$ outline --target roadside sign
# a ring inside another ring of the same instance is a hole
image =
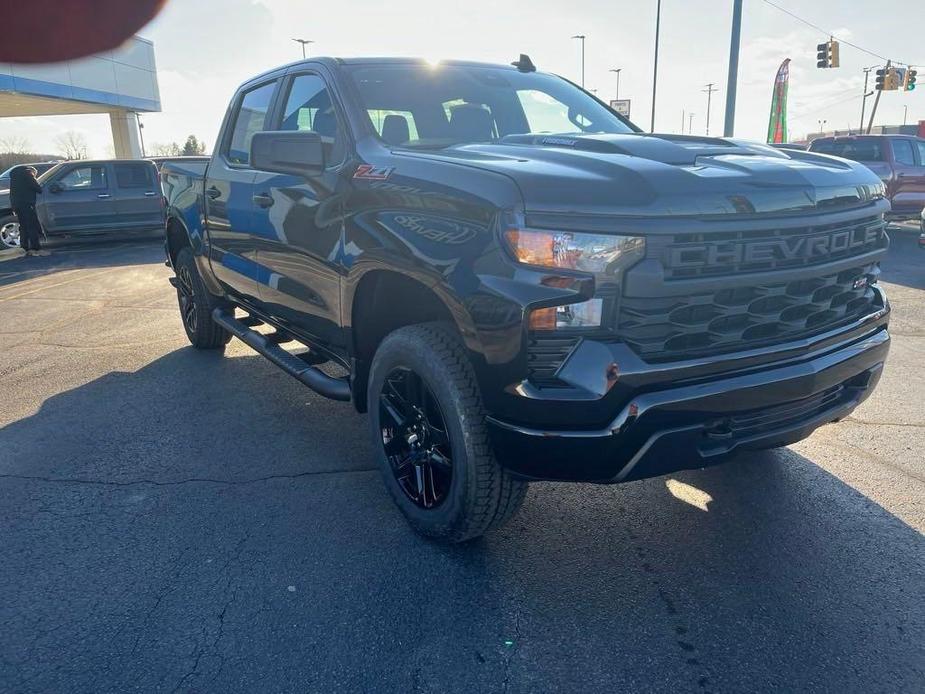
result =
[[[616,99],[614,100],[610,100],[610,107],[618,113],[626,118],[630,118],[630,111],[631,99]]]

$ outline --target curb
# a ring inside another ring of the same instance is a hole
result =
[[[0,250],[0,262],[11,260],[25,256],[25,252],[20,248],[12,248],[8,249]]]

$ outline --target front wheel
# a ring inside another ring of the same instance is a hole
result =
[[[20,226],[16,217],[11,215],[0,218],[0,245],[4,248],[19,248],[21,243],[20,238]]]
[[[507,521],[521,507],[528,483],[515,479],[496,462],[488,437],[479,389],[462,343],[450,326],[436,323],[404,327],[390,334],[376,351],[371,368],[367,397],[374,443],[387,489],[412,527],[422,535],[454,543],[475,538]]]

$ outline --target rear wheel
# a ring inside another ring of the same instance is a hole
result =
[[[191,249],[184,246],[177,254],[174,265],[176,272],[178,301],[182,322],[188,338],[193,346],[200,349],[216,349],[224,347],[230,339],[231,335],[212,320],[212,311],[221,304],[221,300],[208,293],[199,274]]]
[[[16,248],[20,247],[20,227],[17,218],[11,214],[0,218],[0,247],[7,248]]]
[[[412,527],[425,536],[457,543],[476,537],[506,522],[522,504],[528,483],[513,478],[494,458],[487,434],[478,386],[461,342],[449,325],[426,324],[402,328],[387,336],[374,356],[368,387],[367,404],[380,467],[388,490]]]

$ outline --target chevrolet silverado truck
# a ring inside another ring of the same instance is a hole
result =
[[[205,173],[167,163],[160,172],[168,206],[166,249],[185,331],[195,348],[221,350],[233,335],[313,390],[367,413],[384,484],[412,527],[425,536],[456,542],[479,536],[514,515],[531,480],[620,483],[711,465],[741,452],[785,446],[850,413],[877,385],[889,349],[888,303],[877,281],[886,238],[884,185],[868,168],[846,159],[725,139],[646,133],[562,77],[538,72],[527,56],[507,65],[389,59],[311,59],[264,73],[240,86],[231,103]]]

